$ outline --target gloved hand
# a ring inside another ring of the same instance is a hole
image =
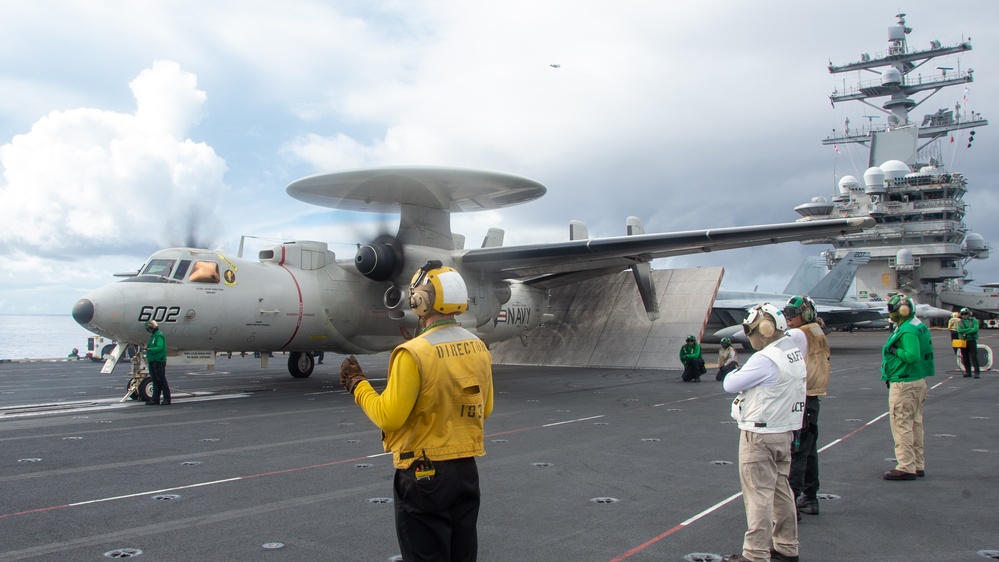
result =
[[[361,381],[367,379],[355,356],[351,355],[343,360],[340,367],[340,382],[352,395],[357,384]]]

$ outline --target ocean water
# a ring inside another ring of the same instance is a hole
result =
[[[26,359],[65,358],[73,348],[78,348],[81,357],[87,353],[87,337],[94,335],[76,323],[70,315],[0,315],[0,359]]]

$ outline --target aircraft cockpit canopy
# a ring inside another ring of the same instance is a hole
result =
[[[186,280],[195,283],[219,284],[221,280],[220,269],[218,261],[206,259],[202,256],[198,256],[198,259],[188,259],[180,258],[174,259],[163,257],[151,259],[140,272],[138,276],[129,280],[142,281],[149,281],[148,276],[154,277],[161,281],[174,282],[182,282]]]

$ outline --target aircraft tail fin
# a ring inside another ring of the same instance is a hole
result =
[[[850,252],[843,258],[809,291],[805,293],[813,299],[840,301],[844,299],[855,278],[858,268],[870,261],[870,252]]]
[[[820,256],[809,256],[800,264],[797,270],[781,293],[791,295],[796,295],[811,294],[808,292],[819,283],[826,272],[825,259]]]
[[[503,246],[505,231],[497,228],[489,228],[481,246],[483,248],[499,247]]]

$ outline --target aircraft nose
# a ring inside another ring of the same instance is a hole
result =
[[[72,318],[82,326],[85,326],[93,320],[95,310],[93,302],[88,299],[84,298],[77,301],[72,310]]]

